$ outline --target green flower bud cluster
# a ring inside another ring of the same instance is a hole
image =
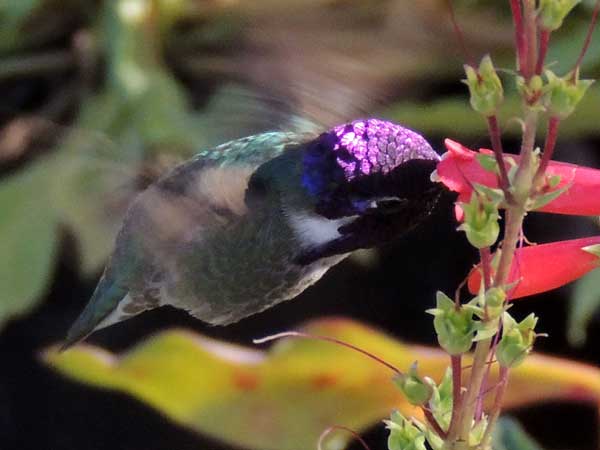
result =
[[[508,313],[505,312],[503,322],[503,334],[497,347],[496,352],[496,358],[501,366],[509,368],[513,368],[520,365],[531,351],[536,337],[540,336],[534,332],[538,319],[533,313],[529,315],[519,323],[514,320]]]
[[[580,102],[588,88],[593,84],[594,80],[580,80],[578,70],[571,72],[563,77],[559,77],[551,71],[547,70],[545,74],[548,81],[544,91],[544,100],[548,113],[553,116],[564,119],[573,113],[578,103]]]
[[[483,194],[479,191],[475,190],[472,194],[469,203],[461,203],[460,205],[464,213],[464,218],[463,222],[457,229],[464,231],[470,244],[479,249],[491,246],[495,243],[498,237],[500,229],[499,222],[500,216],[498,210],[502,196],[492,199],[487,195]]]
[[[425,311],[434,316],[434,326],[437,336],[439,344],[451,355],[458,355],[466,352],[470,350],[477,327],[473,317],[473,311],[461,305],[457,305],[447,296],[438,290],[436,308]]]
[[[481,320],[476,323],[477,333],[473,341],[477,341],[491,337],[497,333],[499,328],[500,319],[504,313],[506,308],[505,304],[506,296],[504,289],[497,287],[491,288],[484,292],[482,285],[480,294],[464,307],[471,310]]]
[[[495,115],[498,108],[501,104],[503,100],[503,88],[502,83],[494,67],[490,56],[486,55],[482,59],[478,69],[466,64],[464,67],[467,78],[463,82],[468,86],[470,93],[470,102],[473,109],[479,113],[487,117]]]
[[[537,75],[533,75],[527,82],[523,76],[516,76],[516,83],[518,92],[524,100],[527,107],[541,112],[544,108],[543,101],[542,103],[543,95],[544,82],[541,76]]]
[[[428,377],[422,378],[418,375],[417,362],[415,361],[409,370],[407,374],[402,374],[398,375],[393,378],[394,383],[398,386],[404,395],[411,404],[417,406],[423,406],[429,401],[433,394],[435,383]]]
[[[384,421],[390,432],[388,439],[388,450],[426,450],[425,439],[425,434],[416,426],[409,422],[399,411],[393,411],[389,420]]]
[[[539,0],[538,19],[542,28],[549,31],[554,31],[561,27],[564,19],[570,12],[581,0]]]

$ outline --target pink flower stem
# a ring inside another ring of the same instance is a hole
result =
[[[489,246],[481,249],[480,250],[481,265],[483,273],[484,286],[486,291],[491,287],[491,255]]]
[[[492,344],[492,338],[486,338],[477,342],[474,353],[470,380],[463,404],[463,410],[461,414],[460,437],[464,442],[468,442],[478,399],[481,393],[481,387],[485,376],[489,351]],[[502,252],[493,286],[502,287],[506,284],[520,235],[521,226],[526,213],[525,204],[526,199],[520,199],[520,203],[508,207],[506,213],[504,239],[502,245]],[[531,169],[533,149],[535,141],[538,113],[533,110],[526,110],[525,117],[519,167],[515,176],[515,186],[531,184]],[[532,4],[526,0],[526,4]]]
[[[544,63],[546,56],[549,44],[550,39],[551,31],[546,29],[541,29],[540,33],[539,48],[536,67],[535,72],[536,75],[540,75],[543,69]]]
[[[541,160],[540,165],[535,176],[533,187],[535,189],[539,187],[539,184],[543,178],[545,172],[552,157],[556,142],[560,123],[560,118],[556,116],[551,116],[548,120],[547,134],[546,135],[543,154]]]
[[[497,116],[494,115],[487,117],[488,130],[490,137],[494,154],[499,170],[499,184],[509,201],[509,181],[503,157],[503,150],[500,131],[498,124]]]
[[[449,437],[456,437],[457,429],[457,425],[459,422],[460,417],[459,417],[462,406],[462,355],[451,355],[452,380],[453,384],[453,394],[452,413],[451,420],[448,432]]]
[[[523,18],[525,41],[525,48],[526,52],[525,63],[525,68],[521,68],[522,75],[528,80],[534,75],[537,58],[537,46],[536,44],[538,27],[536,21],[535,0],[523,0]]]
[[[443,430],[440,424],[438,423],[433,414],[431,408],[428,403],[427,407],[422,408],[425,418],[436,434],[443,439],[447,439],[447,432]]]
[[[502,325],[502,320],[500,320],[498,331],[494,337],[491,347],[487,364],[486,370],[480,391],[480,394],[477,401],[475,420],[478,421],[482,419],[483,413],[483,399],[487,390],[487,386],[492,365],[494,363],[494,359],[495,351],[501,335]]]
[[[520,0],[510,0],[511,9],[512,13],[515,30],[515,42],[517,53],[518,68],[521,73],[526,67],[525,58],[526,53],[524,28],[523,24],[523,20]]]
[[[456,18],[452,0],[447,0],[446,2],[450,16],[451,21],[455,35],[457,39],[466,62],[471,66],[474,67],[476,66],[472,56],[468,50],[467,45],[466,47],[464,36]]]
[[[394,372],[398,375],[402,375],[404,373],[395,366],[372,353],[354,345],[344,341],[335,338],[296,331],[286,331],[257,339],[252,340],[254,344],[262,344],[268,342],[290,337],[318,340],[329,342],[348,348],[362,354],[386,367]]]
[[[340,430],[345,431],[352,435],[357,441],[359,441],[362,446],[365,450],[371,450],[363,438],[355,431],[350,428],[340,425],[332,425],[324,430],[321,434],[318,441],[317,448],[318,450],[322,450],[324,441],[326,437],[334,431]]]
[[[494,404],[490,412],[488,423],[481,442],[481,448],[487,448],[491,439],[494,427],[500,415],[503,399],[507,388],[509,377],[509,369],[505,367],[500,367],[499,382],[497,386],[496,395],[494,400]]]
[[[600,12],[600,0],[597,0],[593,11],[590,23],[586,37],[584,41],[584,44],[576,62],[573,70],[574,72],[578,71],[582,63],[584,57],[588,49],[591,42],[592,35],[595,29],[596,24],[599,12]]]

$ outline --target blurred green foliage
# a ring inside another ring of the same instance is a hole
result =
[[[525,432],[518,422],[511,418],[507,417],[499,420],[495,433],[492,446],[496,450],[542,450],[540,446]]]

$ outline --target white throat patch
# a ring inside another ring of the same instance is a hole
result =
[[[296,236],[304,248],[314,248],[331,241],[341,236],[337,229],[355,219],[359,216],[354,216],[331,220],[317,215],[304,212],[299,213],[292,213],[288,214],[288,220]]]

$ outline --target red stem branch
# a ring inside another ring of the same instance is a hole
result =
[[[499,170],[499,184],[509,201],[509,182],[508,175],[503,158],[503,150],[500,130],[498,124],[497,116],[494,115],[487,117],[488,130],[490,137],[493,151]]]
[[[599,12],[600,12],[600,0],[597,0],[593,11],[590,23],[586,37],[584,41],[584,44],[577,60],[574,66],[573,72],[577,71],[580,67],[591,42],[592,35],[595,29],[596,24]]]
[[[429,405],[426,407],[422,408],[425,418],[437,435],[443,439],[447,439],[447,432],[442,429],[442,428],[433,415]]]
[[[534,184],[534,188],[536,187],[542,178],[551,159],[552,158],[556,142],[560,123],[560,118],[556,116],[551,116],[548,120],[548,127],[544,145],[544,149],[540,164],[536,174],[536,179]]]
[[[517,53],[518,68],[521,73],[526,67],[525,58],[526,54],[525,39],[521,6],[520,0],[510,0],[511,11],[512,13],[515,30],[515,42]]]
[[[491,271],[491,255],[489,246],[484,248],[480,249],[480,253],[481,265],[483,273],[484,286],[486,291],[491,287],[492,278]]]
[[[539,48],[536,67],[535,72],[536,75],[540,75],[543,69],[544,64],[549,45],[550,38],[551,32],[550,30],[542,29],[540,33]]]
[[[358,441],[359,441],[365,450],[371,450],[370,448],[361,436],[355,431],[350,428],[344,426],[338,425],[333,425],[324,430],[321,434],[319,438],[317,446],[318,450],[322,450],[324,440],[330,433],[334,431],[339,430],[345,431],[349,433]]]
[[[288,337],[293,337],[319,340],[333,343],[340,345],[358,352],[383,365],[399,375],[404,374],[398,368],[379,357],[369,352],[354,345],[332,337],[316,335],[312,335],[308,333],[295,331],[288,331],[279,333],[262,338],[253,340],[253,344],[260,344]]]
[[[464,36],[456,18],[452,0],[447,0],[447,5],[450,17],[454,32],[466,62],[472,67],[476,67],[474,60],[467,47],[465,41]]]
[[[525,41],[526,56],[525,61],[526,67],[522,73],[526,80],[528,80],[534,75],[537,58],[537,46],[536,44],[538,27],[536,21],[535,4],[535,0],[523,0],[524,9],[523,10]]]
[[[449,433],[455,433],[458,424],[460,419],[459,415],[462,408],[462,359],[461,355],[451,355],[452,380],[453,384],[453,398],[451,422],[449,428]]]

